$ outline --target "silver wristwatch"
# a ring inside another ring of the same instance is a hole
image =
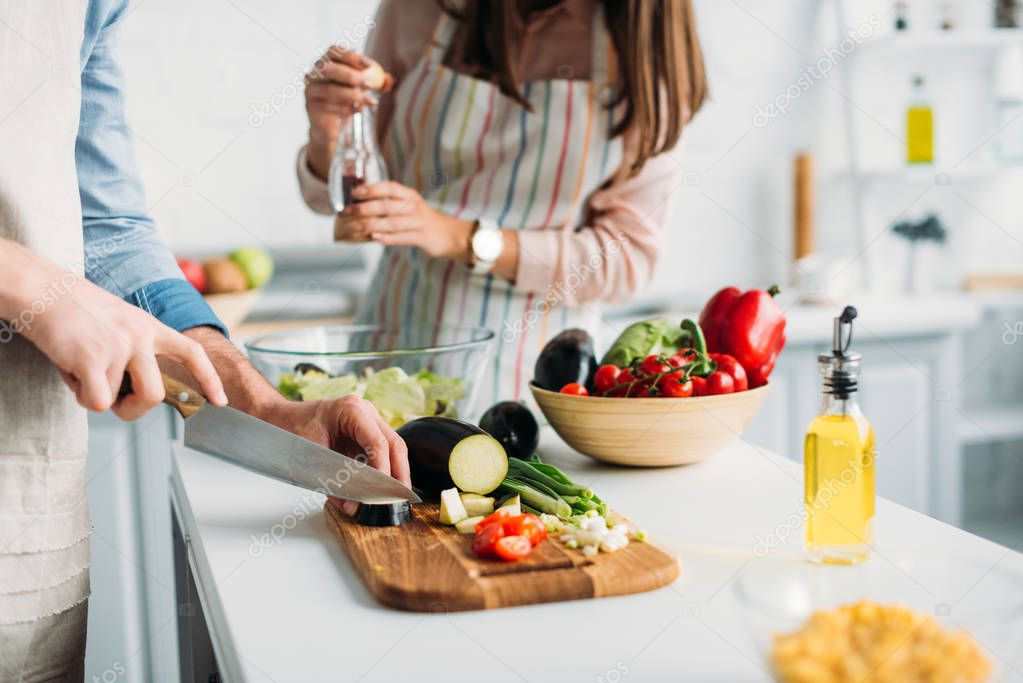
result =
[[[504,250],[504,240],[499,227],[493,222],[483,217],[476,220],[471,242],[472,259],[471,268],[474,273],[487,274],[491,272],[496,262]]]

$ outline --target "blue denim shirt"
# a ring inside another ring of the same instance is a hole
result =
[[[81,114],[76,146],[76,162],[83,218],[86,276],[89,280],[152,314],[165,324],[179,331],[198,326],[213,326],[226,334],[226,329],[196,289],[185,280],[172,254],[157,234],[154,223],[147,213],[143,188],[135,166],[131,131],[125,119],[124,76],[113,51],[118,24],[126,15],[129,0],[90,0],[85,23],[81,57]]]

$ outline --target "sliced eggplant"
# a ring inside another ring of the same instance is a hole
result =
[[[508,508],[514,516],[521,514],[521,500],[519,494],[512,494],[504,497],[498,509]]]
[[[563,331],[550,340],[545,346],[538,357],[535,365],[533,382],[541,388],[557,392],[568,383],[577,383],[588,386],[591,377],[595,374],[597,367],[593,339],[586,331],[579,329],[569,329]]]
[[[539,425],[531,410],[521,402],[513,401],[502,401],[489,408],[480,419],[480,427],[500,442],[509,456],[527,460],[535,451],[539,443]]]
[[[453,525],[469,517],[456,488],[450,488],[441,492],[440,501],[439,520],[441,524],[449,525]]]
[[[463,493],[461,496],[461,501],[466,511],[469,516],[488,515],[494,511],[494,498],[471,493]]]
[[[438,416],[417,418],[403,425],[396,431],[408,446],[410,471],[414,485],[428,495],[435,496],[452,487],[468,493],[489,494],[501,484],[508,470],[507,454],[501,443],[476,426],[456,419]]]
[[[475,526],[485,518],[482,515],[478,516],[469,517],[455,524],[456,531],[461,534],[475,534]]]
[[[371,526],[398,526],[411,519],[411,504],[407,501],[397,501],[393,503],[360,504],[356,516],[356,521],[361,524]]]

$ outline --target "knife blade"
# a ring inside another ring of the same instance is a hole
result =
[[[419,496],[396,479],[364,463],[303,438],[231,407],[212,406],[193,388],[165,374],[163,378],[166,393],[165,402],[177,410],[184,418],[186,446],[262,475],[330,496],[366,503],[390,503],[405,500],[415,503],[422,502]]]

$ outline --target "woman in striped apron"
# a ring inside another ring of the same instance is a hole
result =
[[[331,214],[325,180],[343,117],[362,107],[377,106],[377,137],[392,181],[358,188],[355,203],[336,217],[335,235],[344,240],[373,240],[386,246],[357,320],[394,327],[464,325],[489,327],[498,337],[482,385],[484,402],[525,397],[537,354],[552,335],[571,326],[598,333],[603,302],[626,300],[648,280],[657,257],[681,166],[669,156],[684,124],[701,104],[706,86],[689,0],[586,0],[435,3],[384,1],[379,9],[367,52],[394,76],[395,87],[377,101],[360,74],[371,63],[359,54],[333,47],[306,79],[311,142],[299,154],[298,173],[304,198],[313,209]]]

